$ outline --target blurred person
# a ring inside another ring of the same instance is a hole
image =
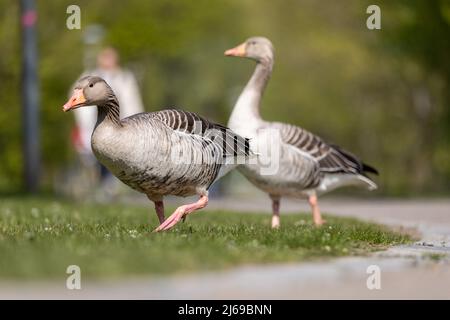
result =
[[[102,77],[111,87],[116,94],[121,106],[120,115],[120,119],[125,118],[138,113],[144,112],[142,101],[136,79],[131,71],[125,69],[120,66],[119,55],[117,51],[111,47],[106,47],[100,51],[97,57],[97,67],[92,70],[87,70],[82,73],[79,78],[90,75]],[[91,137],[97,118],[97,108],[80,108],[74,111],[75,119],[75,127],[72,132],[72,142],[84,165],[88,167],[99,166],[102,186],[111,190],[112,181],[114,181],[114,177],[102,166],[97,161],[91,150]]]

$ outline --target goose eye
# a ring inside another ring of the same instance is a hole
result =
[[[89,87],[91,88],[95,85],[92,83],[88,85],[90,86]]]

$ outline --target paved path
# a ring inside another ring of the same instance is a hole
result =
[[[321,206],[323,211],[342,216],[352,216],[397,227],[416,228],[420,233],[422,239],[415,244],[393,248],[369,257],[353,257],[310,263],[241,267],[225,271],[150,279],[134,279],[109,283],[83,283],[83,289],[78,291],[65,290],[65,283],[57,284],[26,284],[4,283],[0,285],[0,299],[9,298],[29,298],[94,299],[98,298],[153,299],[307,299],[321,298],[328,299],[344,298],[391,299],[395,298],[418,299],[450,299],[450,200],[413,200],[409,201],[379,200],[371,201],[339,200],[323,200]],[[267,199],[261,198],[252,202],[219,200],[211,202],[210,208],[234,209],[265,212],[269,212],[270,204]],[[368,275],[366,271],[369,265],[377,265],[381,272],[381,290],[368,290],[366,284]],[[309,210],[304,203],[295,201],[283,201],[282,212],[288,214]]]

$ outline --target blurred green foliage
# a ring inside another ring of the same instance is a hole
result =
[[[380,170],[380,193],[387,195],[444,194],[450,190],[450,43],[450,1],[378,1],[382,16],[382,30],[366,29],[366,8],[372,1],[306,1],[214,0],[94,1],[76,0],[81,9],[82,30],[66,29],[66,9],[74,0],[58,1],[38,1],[38,25],[40,60],[41,126],[44,185],[51,186],[54,174],[76,158],[68,139],[73,117],[62,113],[60,108],[67,97],[69,87],[83,70],[84,54],[83,32],[89,24],[101,24],[107,31],[102,44],[115,46],[120,52],[123,65],[134,71],[138,79],[147,110],[152,111],[174,106],[197,112],[225,124],[237,97],[251,74],[255,64],[247,60],[224,58],[223,51],[254,35],[263,35],[271,39],[276,49],[274,72],[263,101],[262,114],[266,119],[284,121],[300,125],[357,154]],[[0,190],[18,190],[21,185],[22,154],[21,149],[20,58],[19,1],[0,0],[0,104],[3,110],[0,114]]]

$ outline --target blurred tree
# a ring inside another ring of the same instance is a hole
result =
[[[0,112],[0,186],[5,190],[17,190],[20,182],[22,165],[21,149],[20,104],[19,100],[20,90],[19,84],[20,80],[20,33],[18,17],[19,13],[18,3],[0,1],[0,88],[0,103],[3,112]]]
[[[271,1],[243,0],[192,1],[188,0],[129,1],[81,0],[77,2],[81,9],[82,30],[67,30],[66,25],[66,9],[73,1],[65,0],[56,2],[38,1],[41,90],[43,155],[45,184],[50,187],[55,173],[64,168],[75,158],[68,140],[72,118],[61,112],[60,107],[67,97],[68,89],[83,69],[83,28],[91,24],[101,24],[105,30],[104,44],[117,47],[125,65],[136,73],[147,110],[151,111],[173,106],[199,112],[225,124],[236,99],[255,67],[252,62],[239,59],[223,58],[223,51],[254,35],[264,35],[272,40],[276,49],[274,72],[263,101],[262,112],[265,118],[298,124],[358,154],[365,160],[380,168],[380,193],[388,195],[403,195],[421,192],[446,193],[450,190],[450,143],[449,36],[450,9],[448,1],[380,1],[382,30],[366,29],[366,9],[370,2],[351,0],[345,2],[298,0]],[[0,190],[18,189],[20,185],[21,156],[20,137],[20,77],[18,4],[14,1],[0,0],[0,104],[7,112],[0,113]]]
[[[443,0],[415,0],[413,1],[386,1],[385,8],[394,15],[388,16],[386,27],[391,31],[382,39],[388,43],[387,49],[400,61],[401,67],[402,81],[408,89],[411,114],[416,127],[415,149],[410,160],[411,165],[412,187],[415,191],[436,190],[443,186],[447,189],[450,187],[450,58],[450,2]]]

